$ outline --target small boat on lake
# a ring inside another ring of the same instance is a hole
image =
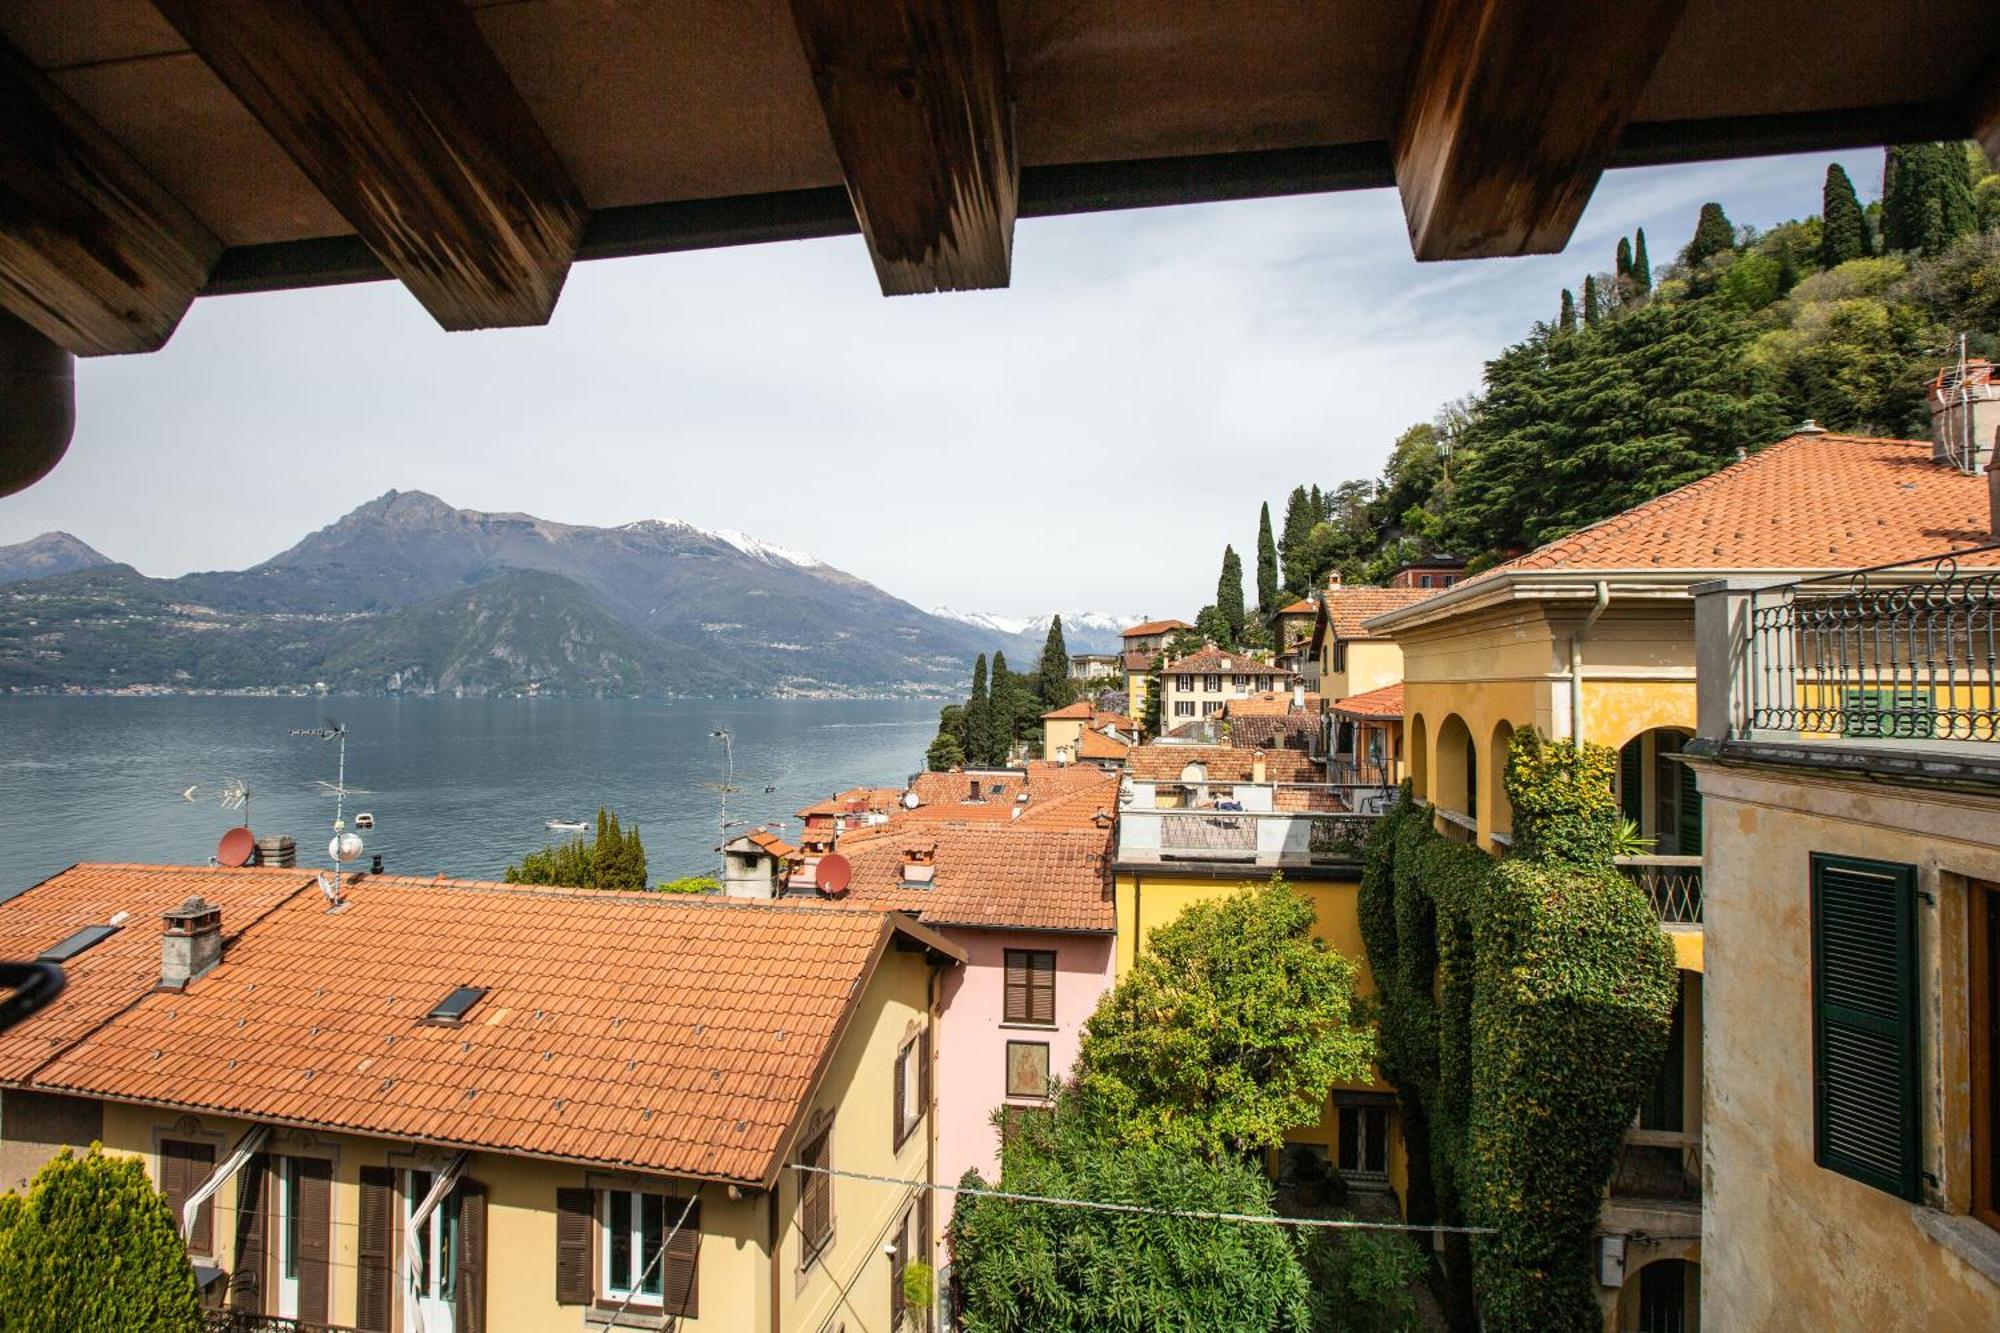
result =
[[[551,831],[578,832],[587,830],[589,826],[585,821],[556,819],[545,820],[545,827]]]

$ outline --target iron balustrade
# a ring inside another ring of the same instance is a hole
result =
[[[1781,733],[1805,739],[1949,742],[2000,741],[2000,625],[1995,622],[2000,598],[2000,544],[1945,555],[1757,589],[1749,594],[1746,647],[1736,709],[1738,734]]]
[[[1373,812],[1304,810],[1242,811],[1210,809],[1141,809],[1127,807],[1120,814],[1120,858],[1128,859],[1237,861],[1272,866],[1358,861],[1369,835],[1382,816]]]
[[[1663,925],[1702,923],[1702,876],[1703,858],[1699,856],[1639,855],[1615,858],[1617,866],[1646,893]]]
[[[252,1313],[234,1310],[205,1309],[201,1312],[203,1333],[360,1333],[349,1326],[330,1324],[275,1315]]]

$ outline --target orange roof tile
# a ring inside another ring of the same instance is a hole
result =
[[[853,866],[853,880],[842,904],[915,913],[928,926],[1111,933],[1116,927],[1110,870],[1112,827],[1031,828],[1027,816],[1011,826],[970,825],[943,821],[904,820],[845,839],[842,850]],[[934,850],[935,875],[929,888],[902,888],[906,851]]]
[[[795,813],[800,818],[849,814],[859,808],[872,813],[886,813],[898,805],[903,794],[903,788],[880,788],[858,787],[841,792]]]
[[[766,854],[781,860],[787,859],[797,854],[796,849],[765,829],[759,829],[741,837],[749,841]]]
[[[1288,674],[1271,662],[1255,658],[1242,651],[1230,651],[1210,647],[1166,663],[1162,668],[1163,672],[1182,673]]]
[[[1309,598],[1303,598],[1279,609],[1278,615],[1309,615],[1317,613],[1318,605],[1315,601]]]
[[[1328,589],[1325,593],[1325,615],[1333,633],[1342,640],[1365,639],[1379,637],[1366,629],[1364,622],[1372,617],[1437,595],[1443,589],[1431,588],[1381,587],[1355,585]]]
[[[1149,671],[1159,654],[1154,652],[1131,650],[1121,654],[1122,667],[1127,671],[1142,673]]]
[[[1403,714],[1403,684],[1397,683],[1344,698],[1333,704],[1331,711],[1344,716],[1373,719],[1388,718],[1400,718]]]
[[[127,1010],[51,1061],[33,1081],[38,1088],[505,1152],[588,1161],[671,1174],[767,1184],[876,960],[907,921],[877,913],[834,913],[793,904],[365,876],[349,890],[346,909],[330,913],[316,888],[296,892],[228,944],[220,964],[181,993],[124,993]],[[54,898],[105,891],[125,869],[83,865],[56,878]],[[424,1014],[460,985],[489,988],[461,1025],[426,1024]],[[263,871],[274,894],[297,889],[300,872]],[[9,1035],[49,1044],[40,1014]],[[961,961],[963,951],[924,931],[922,944]],[[1,930],[35,895],[0,908]],[[133,931],[155,958],[158,931]]]
[[[1062,719],[1090,719],[1096,712],[1093,704],[1088,699],[1080,699],[1062,708],[1045,712],[1040,715],[1043,720]]]
[[[1125,638],[1142,637],[1169,633],[1179,630],[1191,629],[1191,626],[1176,619],[1166,619],[1145,622],[1122,631],[1121,637]]]
[[[1292,712],[1294,697],[1291,691],[1268,691],[1226,701],[1224,705],[1224,715],[1230,717],[1286,715]],[[1304,712],[1318,713],[1321,695],[1308,691],[1304,696]]]
[[[1131,748],[1128,743],[1116,740],[1099,731],[1087,730],[1083,735],[1078,747],[1077,757],[1081,760],[1122,760]]]
[[[1138,746],[1127,757],[1127,773],[1137,781],[1178,782],[1187,764],[1202,764],[1212,782],[1251,782],[1255,749],[1229,746],[1176,744]],[[1265,755],[1266,782],[1314,782],[1323,780],[1310,756],[1295,750],[1267,749]]]

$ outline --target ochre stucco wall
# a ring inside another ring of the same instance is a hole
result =
[[[1917,794],[1875,784],[1703,764],[1699,775],[1705,800],[1706,1025],[1703,1319],[1711,1330],[1867,1329],[1874,1333],[1989,1333],[2000,1326],[2000,1286],[1927,1230],[1968,1206],[1969,1172],[1965,891],[1960,876],[2000,880],[2000,801],[1941,792]],[[1934,1179],[1929,1210],[1817,1166],[1813,1152],[1809,855],[1818,851],[1912,864],[1920,868],[1919,949],[1923,1000],[1922,1098],[1926,1113],[1924,1167]]]

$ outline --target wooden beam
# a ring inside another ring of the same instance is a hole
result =
[[[461,0],[158,0],[157,8],[296,162],[382,262],[447,330],[543,324],[553,310],[582,232],[586,212],[581,196]]]
[[[1979,142],[1989,158],[2000,164],[2000,50],[1993,51],[1981,62],[1979,71],[1968,84],[1958,99],[1968,122],[1971,136]]]
[[[998,287],[1008,285],[1018,190],[1018,167],[1000,29],[994,0],[791,0],[793,15],[852,203],[885,295]]]
[[[1565,246],[1685,7],[1685,0],[1430,0],[1394,143],[1395,171],[1416,258],[1432,260],[1558,252]]]
[[[0,41],[0,304],[56,345],[78,355],[152,351],[166,343],[223,250],[217,238],[21,54]]]

